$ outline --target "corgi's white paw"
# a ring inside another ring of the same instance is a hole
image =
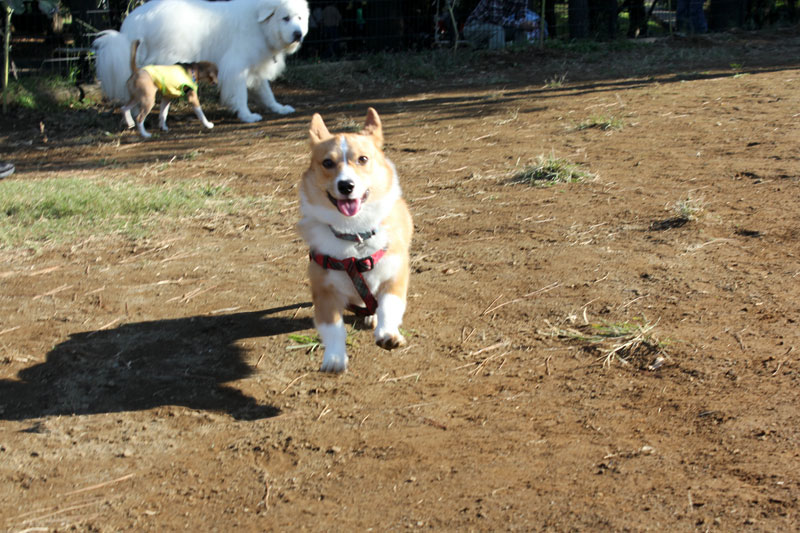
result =
[[[375,341],[378,346],[387,350],[391,350],[396,348],[405,346],[407,342],[403,335],[396,331],[393,332],[384,330],[375,330]]]
[[[336,353],[326,350],[323,359],[320,369],[323,372],[341,373],[347,370],[348,357],[346,353]]]

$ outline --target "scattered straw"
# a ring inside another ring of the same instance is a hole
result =
[[[127,480],[135,476],[135,473],[131,473],[112,480],[100,483],[87,487],[80,489],[75,490],[64,494],[64,496],[68,496],[101,488],[117,483]]]
[[[295,378],[287,385],[285,389],[282,390],[280,394],[284,394],[296,383],[308,375],[308,373],[306,373],[302,375]]]
[[[531,297],[554,289],[560,286],[560,282],[555,282],[547,286],[532,292],[526,294],[521,297],[496,305],[492,305],[498,300],[495,299],[490,306],[486,308],[482,314],[484,316],[504,306],[519,302]]]

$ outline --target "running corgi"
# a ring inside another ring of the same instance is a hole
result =
[[[382,125],[377,112],[369,107],[363,129],[359,134],[331,134],[318,113],[313,116],[310,127],[311,159],[309,167],[303,175],[299,190],[301,217],[297,227],[310,248],[309,274],[314,308],[314,321],[322,342],[325,346],[321,370],[325,372],[343,372],[347,369],[346,336],[343,315],[345,308],[365,317],[366,323],[373,328],[376,345],[388,350],[403,346],[407,343],[399,330],[405,310],[409,275],[409,248],[413,231],[412,219],[402,195],[395,167],[384,155]]]

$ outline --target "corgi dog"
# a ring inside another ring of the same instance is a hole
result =
[[[382,123],[375,109],[369,108],[361,133],[331,134],[318,113],[313,116],[310,127],[311,160],[299,187],[301,219],[298,224],[299,231],[310,248],[309,274],[314,310],[314,322],[325,349],[321,366],[322,372],[343,372],[347,369],[346,334],[343,314],[346,308],[364,317],[367,325],[374,328],[376,345],[388,350],[403,346],[407,343],[399,329],[405,312],[409,274],[409,249],[413,231],[412,219],[402,195],[395,167],[382,151],[383,141]]]

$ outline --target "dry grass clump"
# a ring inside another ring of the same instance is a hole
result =
[[[665,350],[666,343],[656,337],[653,331],[657,324],[636,321],[636,322],[589,324],[566,328],[553,327],[544,333],[558,338],[579,342],[588,348],[600,354],[596,361],[606,367],[610,367],[615,361],[625,365],[633,365],[641,369],[656,370],[662,366],[668,355]]]

